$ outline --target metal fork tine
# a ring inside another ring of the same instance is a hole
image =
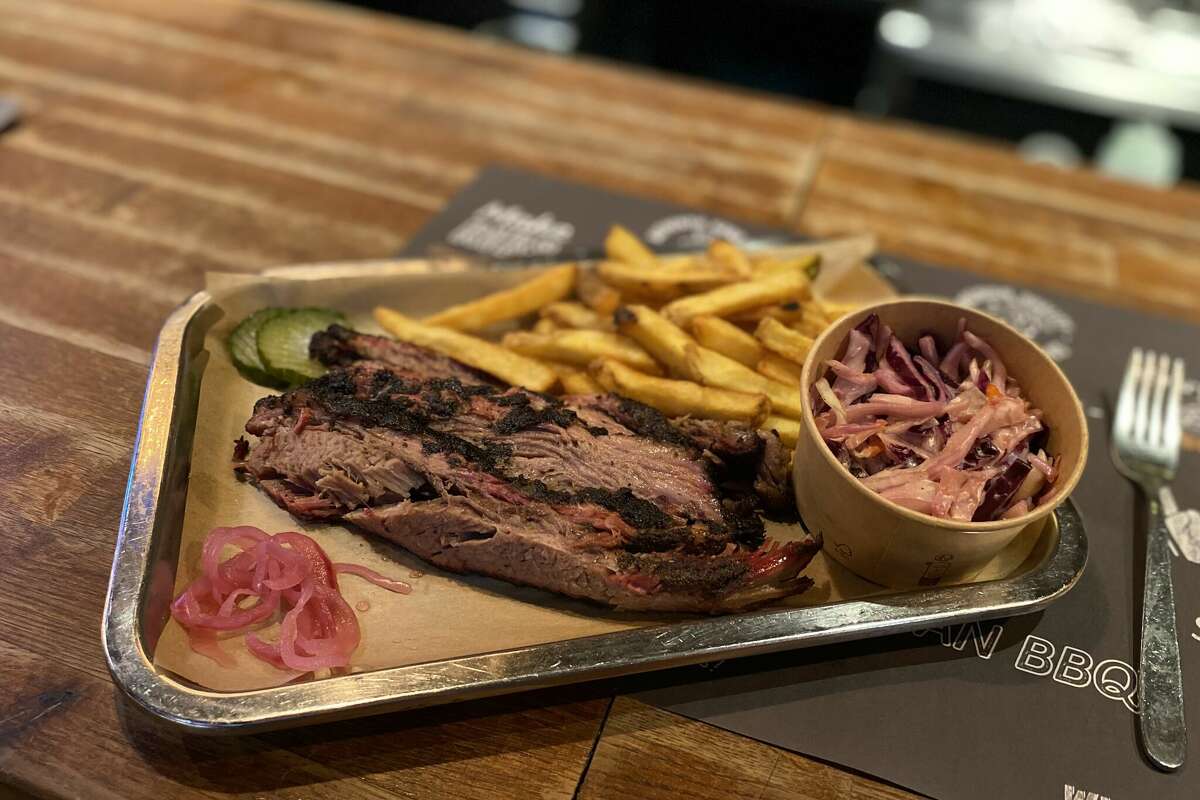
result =
[[[1119,393],[1114,424],[1114,430],[1117,437],[1124,438],[1132,435],[1135,412],[1135,394],[1137,379],[1141,371],[1142,353],[1139,347],[1132,349],[1122,381],[1122,385]]]
[[[1182,429],[1181,410],[1185,373],[1185,366],[1182,358],[1175,358],[1171,375],[1170,385],[1167,394],[1164,421],[1163,441],[1165,448],[1177,458],[1182,438]]]
[[[1147,434],[1149,419],[1149,401],[1154,379],[1154,368],[1156,357],[1154,351],[1145,351],[1140,372],[1137,379],[1138,383],[1136,392],[1133,439],[1138,443],[1143,445],[1147,440]]]
[[[1151,447],[1157,448],[1161,447],[1164,428],[1164,403],[1171,372],[1171,358],[1164,352],[1158,356],[1153,375],[1153,388],[1148,413],[1149,419],[1146,444]]]

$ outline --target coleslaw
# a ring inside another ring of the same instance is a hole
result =
[[[936,517],[975,522],[1017,518],[1045,501],[1053,491],[1061,458],[1048,456],[1044,450],[1049,432],[1040,409],[1033,407],[993,346],[966,328],[966,319],[960,319],[955,339],[944,351],[933,334],[920,335],[915,348],[908,347],[873,313],[849,333],[843,357],[826,361],[827,371],[812,387],[816,427],[836,458],[869,489],[904,507]]]

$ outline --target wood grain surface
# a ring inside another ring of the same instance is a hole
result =
[[[899,800],[917,795],[833,768],[799,755],[717,729],[620,696],[611,709],[579,795],[582,800],[605,800],[609,798],[692,798],[702,800]]]
[[[1025,164],[1005,149],[928,130],[862,121],[804,105],[588,62],[547,57],[413,23],[330,6],[286,2],[118,0],[0,0],[0,93],[21,100],[25,118],[0,141],[0,567],[0,797],[546,797],[903,797],[899,790],[619,697],[602,684],[242,739],[204,739],[158,725],[124,701],[107,676],[99,643],[100,614],[149,353],[164,314],[200,285],[205,270],[252,270],[287,263],[391,254],[485,163],[503,163],[818,234],[875,229],[888,250],[1195,318],[1200,301],[1200,194],[1193,187],[1160,192]]]

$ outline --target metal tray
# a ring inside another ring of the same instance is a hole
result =
[[[150,369],[117,542],[103,622],[104,651],[114,680],[134,701],[156,716],[196,730],[215,732],[246,732],[431,705],[553,685],[1021,614],[1040,610],[1069,590],[1081,575],[1087,558],[1087,543],[1080,515],[1069,500],[1056,511],[1058,537],[1041,563],[1010,579],[906,592],[802,608],[769,610],[679,622],[246,692],[221,693],[196,688],[156,668],[150,656],[168,618],[175,573],[201,378],[206,357],[203,338],[221,314],[209,294],[200,291],[170,315],[159,335]],[[368,271],[378,274],[404,267],[394,261],[273,270],[269,274],[300,279]]]

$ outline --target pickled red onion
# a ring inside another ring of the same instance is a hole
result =
[[[365,566],[349,563],[334,563],[333,567],[335,574],[351,574],[362,578],[380,587],[399,594],[409,594],[413,590],[407,582],[389,578]]]
[[[271,535],[251,526],[214,529],[206,538],[201,551],[202,574],[178,595],[170,607],[173,618],[187,631],[193,650],[221,662],[214,641],[217,631],[242,631],[273,618],[278,610],[284,609],[277,642],[267,642],[251,631],[244,636],[248,650],[257,657],[281,669],[305,673],[327,668],[347,667],[361,637],[356,615],[341,595],[336,576],[340,573],[354,574],[392,591],[406,593],[412,590],[408,584],[388,578],[358,564],[333,564],[317,543],[306,535],[291,531]],[[221,554],[229,545],[240,549],[235,555],[220,561]]]

